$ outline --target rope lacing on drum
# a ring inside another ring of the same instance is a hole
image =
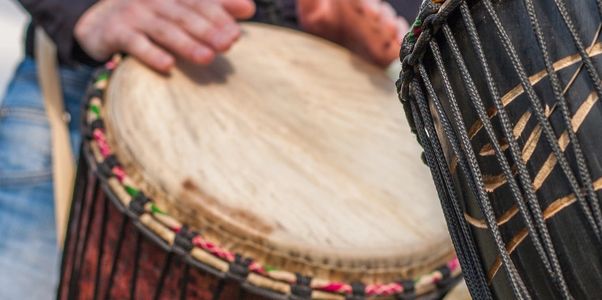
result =
[[[397,300],[412,300],[417,298],[416,295],[415,285],[413,281],[409,281],[405,280],[407,281],[401,281],[400,284],[405,292],[402,294],[397,295],[395,298]]]
[[[450,281],[454,280],[453,279],[452,275],[449,269],[447,268],[439,268],[438,271],[442,274],[442,278],[438,281],[437,280],[436,285],[442,288],[445,286],[449,286]]]
[[[110,155],[106,157],[102,163],[98,165],[98,173],[105,178],[109,178],[109,177],[113,176],[113,169],[117,167],[119,167],[119,163],[114,155]]]
[[[405,39],[401,50],[402,64],[400,79],[396,83],[400,98],[404,108],[412,132],[417,134],[418,140],[425,150],[425,157],[432,172],[437,190],[441,200],[445,216],[450,226],[451,237],[460,260],[465,278],[473,297],[480,299],[491,299],[492,297],[487,287],[486,277],[480,265],[479,256],[476,252],[475,241],[466,223],[463,219],[457,193],[453,187],[453,180],[445,162],[441,146],[437,140],[436,135],[432,121],[429,117],[428,107],[420,89],[416,87],[419,83],[413,80],[415,68],[425,51],[429,41],[434,33],[447,18],[447,16],[463,1],[459,0],[449,0],[442,6],[427,1],[423,3],[422,9],[418,19],[429,20],[425,22],[420,21],[414,22],[414,27]],[[495,241],[500,251],[505,252],[499,231]],[[452,130],[446,120],[441,121],[447,134]],[[460,166],[468,175],[466,164],[461,162]],[[453,149],[457,156],[463,158],[462,153],[457,149]],[[414,86],[412,95],[410,95],[410,85]],[[511,263],[506,265],[513,265],[508,258],[503,261]],[[515,277],[510,278],[511,282],[516,282]],[[456,142],[452,141],[452,146],[458,146]],[[510,269],[508,273],[517,273]],[[490,219],[489,218],[489,223],[496,223]],[[417,127],[423,129],[417,131]],[[422,27],[417,30],[417,26]],[[429,137],[433,137],[429,142]]]
[[[470,270],[463,264],[468,260],[478,260],[474,250],[474,242],[465,226],[447,167],[433,126],[427,101],[422,94],[420,83],[414,79],[417,71],[439,116],[444,133],[449,139],[463,173],[473,177],[467,182],[476,195],[506,269],[515,295],[520,298],[530,297],[505,247],[491,206],[483,186],[482,175],[466,132],[460,132],[460,145],[429,79],[421,60],[429,45],[445,85],[445,91],[452,107],[456,128],[466,128],[457,103],[453,100],[455,96],[448,79],[437,43],[431,37],[442,27],[461,73],[462,78],[495,150],[498,160],[503,170],[535,246],[547,270],[564,298],[571,298],[564,278],[528,173],[517,142],[512,133],[512,125],[506,113],[486,60],[467,4],[463,1],[449,0],[441,6],[426,2],[423,6],[423,12],[404,41],[402,52],[402,69],[397,86],[412,132],[416,133],[433,173],[439,194],[443,200],[444,212],[452,229],[452,238],[472,292],[480,295],[483,291],[470,284],[471,280],[482,281],[482,269]],[[581,183],[587,191],[587,201],[583,196],[566,158],[559,146],[549,123],[514,49],[489,0],[483,0],[487,11],[493,20],[504,47],[532,104],[539,122],[557,158],[573,189],[580,199],[581,207],[598,238],[601,219],[598,202],[586,164],[575,133],[572,127],[568,107],[561,94],[557,77],[552,67],[546,45],[531,0],[525,0],[528,12],[554,88],[554,93],[561,108],[577,160]],[[523,197],[502,150],[475,86],[464,63],[450,28],[444,23],[450,12],[459,7],[478,60],[484,67],[488,86],[496,105],[504,133],[509,142],[511,154],[518,165],[518,176],[526,190],[529,209],[523,202]],[[574,28],[562,0],[555,0],[579,50],[597,90],[600,94],[600,80]],[[457,145],[465,147],[463,152]]]
[[[98,120],[94,120],[84,131],[84,137],[88,140],[94,139],[93,138],[93,132],[98,129],[103,130],[104,128],[104,122],[100,119],[96,119]]]
[[[467,280],[466,282],[476,298],[483,299],[490,299],[491,297],[487,288],[487,282],[481,268],[478,267],[480,263],[476,248],[469,229],[467,225],[462,219],[463,214],[459,206],[458,196],[455,190],[448,188],[453,186],[453,180],[451,175],[444,160],[444,155],[440,144],[433,143],[432,145],[428,142],[424,144],[424,156],[428,164],[431,168],[437,191],[440,199],[442,199],[442,207],[445,215],[448,219],[449,226],[460,231],[450,230],[451,237],[455,247],[458,256],[463,264],[462,268],[464,276]],[[414,106],[412,112],[418,128],[425,128],[425,131],[417,131],[419,140],[427,140],[427,136],[435,136],[435,131],[433,123],[431,119],[422,119]],[[420,113],[424,113],[428,111],[426,105],[422,102],[418,102]],[[403,282],[404,290],[409,286],[413,290],[412,282]],[[442,120],[442,126],[451,128],[446,120]],[[443,201],[443,199],[449,199],[452,201]],[[420,97],[422,91],[418,91]],[[452,143],[453,147],[458,144]],[[444,181],[444,185],[440,184]]]
[[[245,281],[249,274],[250,270],[249,268],[253,262],[252,258],[244,257],[239,254],[235,254],[234,260],[229,266],[228,273],[228,277],[239,282]]]
[[[146,208],[145,209],[146,204],[150,202],[150,199],[142,192],[140,192],[135,195],[129,205],[129,210],[133,212],[135,217],[136,216],[140,216],[141,215],[145,212]]]
[[[534,212],[534,216],[529,212],[529,208],[525,204],[524,198],[512,173],[511,166],[505,156],[486,111],[485,106],[478,93],[475,85],[461,56],[460,51],[454,39],[450,28],[446,25],[444,32],[455,59],[460,68],[460,72],[475,108],[495,149],[496,157],[502,168],[525,223],[532,238],[536,249],[543,261],[549,274],[554,278],[561,272],[553,249],[547,228],[543,220],[543,214],[532,186],[526,166],[521,154],[520,149],[512,132],[512,124],[504,109],[503,104],[491,77],[491,73],[486,71],[488,82],[498,113],[504,134],[509,142],[512,156],[519,170],[519,177],[523,186],[527,189],[527,202]],[[469,30],[469,34],[475,47],[484,69],[489,70],[476,35],[476,31]],[[442,73],[445,73],[441,56],[437,48],[432,50]],[[561,290],[566,290],[566,285],[562,279]],[[466,134],[466,146],[470,147],[468,136]],[[544,236],[545,241],[541,242],[540,234]],[[526,295],[526,288],[519,286]],[[462,15],[466,20],[471,15]],[[451,86],[447,85],[447,90],[451,92]],[[459,108],[457,118],[461,118]],[[550,260],[555,260],[552,268]],[[469,28],[474,24],[468,24]]]
[[[364,284],[360,282],[354,282],[350,284],[352,289],[351,295],[346,296],[346,300],[362,300],[366,298],[365,288],[365,284]]]
[[[557,93],[556,89],[560,90],[560,84],[556,74],[551,67],[550,59],[544,37],[540,29],[536,34],[540,48],[543,52],[547,70],[549,75],[553,75],[551,78],[557,102],[561,105],[563,115],[571,143],[575,152],[581,183],[586,188],[587,201],[583,196],[576,182],[571,182],[576,195],[579,202],[590,224],[597,236],[599,242],[602,242],[602,212],[599,201],[594,190],[590,173],[588,171],[584,156],[575,133],[570,122],[571,117],[565,100],[561,93]],[[598,96],[602,99],[602,81],[591,59],[584,46],[581,38],[566,8],[564,0],[554,0],[555,4],[563,19],[573,39],[575,45],[591,79]],[[532,3],[528,0],[528,8],[533,15],[535,15],[535,11]],[[597,0],[598,7],[600,11],[600,16],[602,19],[602,12],[601,1]],[[562,155],[562,152],[558,153],[554,150],[556,156]],[[538,26],[536,17],[534,16],[534,23]],[[573,177],[568,179],[576,181]]]
[[[600,242],[600,229],[602,218],[597,197],[594,192],[589,173],[576,136],[572,127],[570,114],[566,101],[562,95],[558,78],[553,68],[544,37],[538,22],[533,3],[529,0],[525,0],[528,14],[546,65],[546,69],[551,81],[556,99],[556,103],[560,105],[567,130],[577,157],[580,178],[587,191],[589,203],[584,198],[578,183],[564,154],[559,145],[551,125],[546,116],[540,100],[536,94],[520,61],[519,57],[494,10],[490,0],[484,0],[485,7],[495,24],[499,36],[518,76],[527,94],[540,125],[562,170],[565,174],[577,198],[586,217],[596,236]],[[536,224],[539,228],[554,271],[551,275],[565,298],[571,297],[563,277],[555,252],[540,209],[533,209]],[[554,0],[571,35],[586,67],[593,81],[596,91],[600,95],[600,78],[583,46],[580,38],[567,11],[563,0]],[[537,203],[529,175],[526,169],[520,171],[521,179],[524,178],[527,189],[527,196]],[[521,151],[511,146],[511,154],[520,158]],[[502,120],[502,126],[511,124],[509,119]],[[519,159],[519,169],[524,162]],[[507,137],[513,135],[506,133]],[[487,79],[493,83],[492,79]]]
[[[497,247],[498,251],[501,255],[505,265],[509,279],[514,289],[518,291],[520,286],[524,285],[516,269],[507,252],[496,222],[492,207],[488,200],[486,193],[483,187],[482,173],[480,174],[474,155],[466,159],[463,155],[456,142],[452,141],[453,152],[459,157],[459,166],[465,174],[477,174],[469,182],[471,189],[476,190],[476,194],[479,199],[479,204],[488,224],[492,230],[493,237]],[[477,264],[471,266],[470,270],[476,274],[467,274],[466,268],[463,264],[463,270],[467,279],[467,285],[473,278],[479,281],[473,286],[468,285],[471,289],[480,288],[480,293],[473,295],[477,298],[485,297],[489,299],[491,296],[486,288],[487,284],[483,271],[478,267],[480,263],[477,255]],[[422,114],[428,113],[428,104],[421,90],[418,86],[418,82],[413,82],[411,86],[411,93],[419,106],[420,112]],[[449,122],[443,114],[440,122],[447,123],[444,127],[445,134],[450,136],[455,136],[452,130]],[[436,95],[433,101],[438,112],[443,112],[443,108]],[[425,82],[430,97],[434,97],[434,90],[427,79]],[[461,217],[462,213],[456,211],[453,217],[458,219],[456,223],[459,224],[465,223]],[[434,162],[431,154],[427,154],[431,161],[428,166],[436,166]],[[435,133],[434,128],[429,128],[428,137]],[[468,240],[472,239],[469,232],[463,236]],[[454,118],[458,123],[458,112],[456,109]],[[459,203],[454,203],[454,209],[459,208]],[[427,136],[418,131],[422,135],[421,139],[426,139]],[[467,138],[462,137],[463,143],[465,145]],[[425,152],[431,152],[430,148],[425,148]],[[521,300],[524,296],[517,295]],[[452,198],[457,202],[457,197]],[[521,286],[520,290],[525,290]],[[474,241],[471,246],[474,247]],[[440,145],[435,147],[440,148]]]
[[[197,234],[189,229],[187,226],[182,226],[177,232],[175,236],[174,243],[174,247],[177,251],[181,251],[184,253],[190,253],[194,247],[194,244],[192,240]]]
[[[483,1],[488,12],[493,19],[505,50],[510,59],[517,74],[526,92],[533,109],[549,145],[551,146],[554,154],[558,161],[561,168],[567,177],[571,186],[576,193],[577,199],[581,199],[582,208],[592,228],[600,240],[600,235],[599,224],[602,219],[597,216],[595,221],[590,209],[583,198],[581,190],[566,158],[557,142],[557,138],[546,116],[540,100],[533,87],[529,82],[528,76],[521,63],[517,53],[510,41],[509,37],[503,29],[501,22],[494,11],[493,6],[489,0]],[[595,200],[596,198],[591,185],[591,177],[589,177],[590,186],[586,188],[591,191],[592,198],[590,198],[591,205],[598,206]],[[583,50],[584,56],[583,60],[587,69],[589,57],[584,51],[583,47],[577,47]],[[543,217],[539,212],[535,212],[540,219],[536,221],[543,223]],[[520,150],[516,149],[511,149],[511,153],[521,154]],[[583,181],[588,181],[582,177],[587,176],[586,170],[581,175]],[[566,112],[565,120],[569,117],[568,112],[564,111],[563,116]],[[573,144],[573,148],[580,149],[579,145]],[[568,128],[570,133],[572,127],[569,120],[569,124]],[[562,99],[557,98],[557,102],[561,103],[562,108]],[[533,190],[532,196],[529,192],[529,196],[536,197]],[[558,4],[560,0],[554,0]],[[524,175],[528,178],[528,172]],[[532,188],[531,183],[527,186]],[[586,169],[586,166],[581,167]],[[548,247],[551,247],[551,242]]]
[[[291,300],[306,300],[311,299],[312,293],[311,282],[312,278],[307,276],[301,275],[303,274],[295,273],[296,281],[291,287],[291,294],[289,298]]]

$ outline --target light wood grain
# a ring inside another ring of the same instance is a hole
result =
[[[38,70],[38,79],[44,100],[45,107],[51,131],[52,149],[52,157],[53,191],[55,212],[56,236],[58,245],[62,248],[66,232],[69,210],[71,203],[75,174],[75,161],[71,146],[68,125],[65,118],[65,114],[63,94],[60,81],[60,76],[58,67],[57,50],[55,45],[42,28],[36,28],[35,32],[36,48],[36,58]]]
[[[127,169],[162,208],[185,222],[204,229],[206,235],[219,241],[231,250],[244,253],[276,267],[325,274],[331,277],[397,278],[431,270],[450,258],[453,252],[431,178],[426,167],[420,160],[420,150],[406,123],[392,83],[382,71],[364,62],[335,45],[307,35],[263,25],[246,24],[240,42],[230,51],[207,68],[182,64],[169,76],[162,76],[149,70],[133,59],[126,59],[114,74],[108,90],[107,110],[109,135]]]

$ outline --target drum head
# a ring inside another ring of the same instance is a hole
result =
[[[133,59],[126,59],[113,74],[107,91],[105,113],[109,139],[126,170],[160,208],[229,250],[250,257],[270,267],[338,280],[363,280],[367,282],[395,280],[433,270],[453,257],[453,252],[431,177],[426,166],[420,161],[420,150],[407,126],[391,80],[380,70],[364,62],[338,46],[299,32],[255,24],[244,24],[242,38],[232,49],[209,66],[193,66],[182,63],[168,76],[157,74]]]

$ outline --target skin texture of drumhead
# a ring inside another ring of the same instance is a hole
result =
[[[157,74],[132,59],[126,59],[112,76],[107,95],[107,127],[119,158],[138,183],[164,210],[203,232],[226,247],[276,267],[323,274],[337,278],[365,276],[398,278],[434,269],[452,256],[452,249],[430,174],[420,159],[420,150],[407,125],[392,82],[382,71],[364,62],[337,46],[305,34],[264,25],[244,24],[242,38],[229,52],[207,67],[181,64],[168,76]]]

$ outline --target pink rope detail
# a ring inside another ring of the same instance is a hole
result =
[[[110,61],[106,63],[105,67],[109,70],[113,70],[117,67],[118,63],[114,60],[110,60]]]
[[[443,279],[443,274],[439,271],[435,271],[432,276],[431,282],[433,283],[437,283],[441,280]]]
[[[261,264],[260,264],[256,262],[252,262],[250,266],[249,265],[249,270],[252,272],[265,275],[267,273]]]
[[[106,139],[105,135],[103,131],[99,129],[95,129],[93,133],[93,136],[97,143],[102,156],[106,158],[107,157],[111,154],[111,149]]]
[[[458,258],[455,258],[449,262],[448,263],[447,265],[449,269],[453,272],[457,270],[460,266]]]
[[[193,244],[203,249],[212,254],[229,262],[233,262],[235,255],[230,252],[223,249],[222,249],[214,244],[205,240],[200,236],[196,236],[193,240]]]
[[[339,293],[348,294],[352,292],[352,287],[349,285],[344,283],[338,282],[331,282],[327,284],[316,288],[319,290],[332,293]]]
[[[98,129],[95,129],[93,132],[93,137],[96,141],[103,140],[105,139],[102,130]]]
[[[122,167],[118,166],[117,166],[113,168],[112,171],[114,175],[118,180],[121,183],[123,183],[125,179],[126,175],[126,174]]]
[[[403,292],[403,286],[397,283],[391,283],[389,284],[375,284],[367,285],[365,289],[366,294],[369,296],[377,296],[375,295],[384,296],[388,296]]]

